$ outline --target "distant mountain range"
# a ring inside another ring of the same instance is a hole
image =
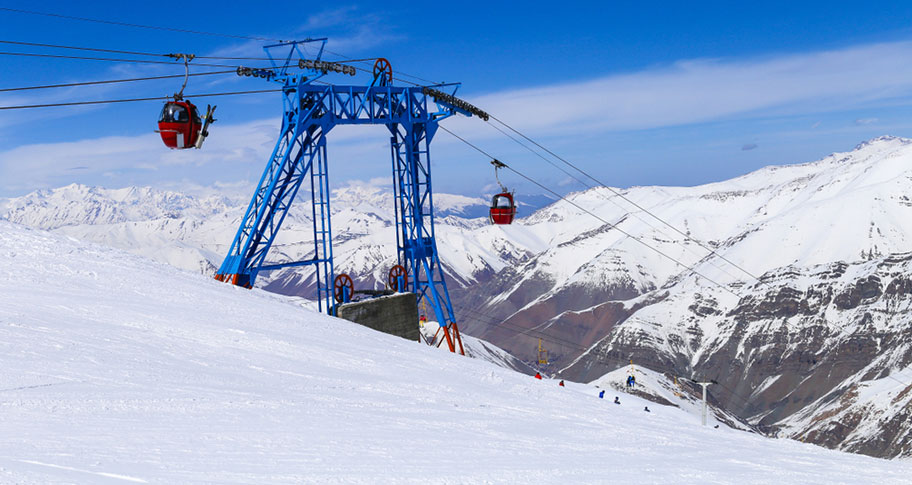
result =
[[[549,371],[571,380],[592,381],[633,361],[666,374],[717,381],[710,389],[715,401],[734,417],[768,432],[851,451],[886,457],[912,455],[910,425],[912,393],[912,276],[912,140],[884,136],[812,163],[767,168],[727,181],[695,187],[596,188],[568,195],[567,200],[600,216],[596,218],[563,200],[536,210],[521,207],[520,219],[511,226],[491,226],[484,217],[488,200],[435,193],[438,244],[462,331],[498,345],[526,362],[536,361],[539,337],[549,352]],[[106,189],[73,185],[0,202],[0,218],[127,250],[192,271],[213,274],[226,252],[247,204],[221,197],[196,197],[146,188]],[[352,274],[358,287],[380,287],[396,258],[390,191],[370,186],[349,186],[333,191],[335,270]],[[308,202],[302,199],[292,210],[269,257],[270,261],[306,259],[312,246]],[[289,269],[262,274],[257,286],[283,294],[312,295],[314,282],[307,270]]]

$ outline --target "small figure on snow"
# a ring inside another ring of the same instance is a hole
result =
[[[645,412],[651,412],[648,408],[648,406],[645,406],[644,409]]]
[[[543,379],[542,378],[542,377],[540,373],[536,373],[536,375],[534,377],[539,380]]]
[[[599,393],[599,398],[602,399],[604,398],[605,390],[601,390]]]
[[[634,387],[636,384],[635,378],[633,375],[629,375],[626,382],[627,387]]]
[[[564,380],[562,380],[559,382],[559,386],[561,387],[565,387]]]
[[[616,396],[614,400],[615,405],[616,404],[620,404],[619,398]]]

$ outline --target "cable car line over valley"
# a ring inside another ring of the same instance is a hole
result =
[[[543,146],[498,118],[452,95],[443,92],[433,87],[423,86],[424,94],[432,96],[435,101],[446,103],[464,114],[477,116],[488,121],[489,124],[508,138],[534,153],[577,181],[583,183],[581,180],[559,167],[542,155],[499,128],[492,121],[497,122],[518,135],[532,143],[547,153],[591,179],[601,183],[597,179]],[[203,121],[198,125],[194,124],[196,119],[191,113],[196,109],[188,104],[186,108],[190,114],[186,120],[178,122],[160,120],[160,132],[166,145],[172,148],[185,148],[193,146],[206,137],[200,137]],[[304,69],[315,69],[324,75],[330,72],[336,72],[354,75],[354,70],[367,71],[366,69],[356,67],[348,69],[342,64],[301,58],[297,63],[297,67]],[[116,100],[85,101],[68,103],[55,103],[15,106],[0,107],[0,110],[63,106],[71,106],[144,101],[163,98],[135,98]],[[234,67],[238,75],[261,77],[269,79],[271,74],[283,69],[288,69],[289,65],[249,68],[242,66],[216,65],[210,64],[194,64],[203,67]],[[701,243],[696,241],[654,214],[607,185],[601,184],[616,195],[670,227],[690,240],[695,242],[712,254],[716,254],[723,260],[759,280],[758,278]],[[158,54],[135,51],[119,51],[112,49],[105,49],[49,44],[30,43],[10,41],[2,42],[52,47],[109,52],[128,53],[147,56],[163,56],[175,58],[177,54]],[[374,68],[371,73],[377,82],[388,83],[395,79],[385,59],[377,58]],[[492,199],[491,221],[495,222],[494,213],[503,211],[493,206],[500,202],[515,215],[516,206],[511,193],[503,191]],[[28,54],[28,55],[97,60],[162,64],[173,64],[166,61],[133,60],[125,59],[89,58],[83,58],[75,56],[60,56],[41,54]],[[193,96],[198,97],[220,96],[242,94],[253,94],[276,91],[278,90],[255,90],[253,91],[240,91],[225,93],[212,93]],[[184,129],[189,133],[197,133],[197,135],[181,136],[173,139],[169,135],[166,140],[166,133],[177,133]],[[693,271],[692,267],[681,262],[663,252],[662,254],[672,259],[678,264]],[[512,222],[512,217],[496,217],[503,224],[508,224]],[[377,65],[384,74],[384,78],[377,78]],[[730,276],[733,276],[713,262],[716,267]],[[618,228],[600,217],[599,219],[612,227]],[[550,194],[558,194],[554,190],[546,189]],[[515,168],[504,166],[515,172]],[[540,183],[535,182],[539,187],[544,188]],[[185,78],[189,76],[190,72],[186,72]],[[209,73],[192,73],[204,75]],[[712,280],[703,276],[708,282]],[[362,61],[358,59],[349,62]],[[586,186],[592,188],[588,184],[582,184]],[[162,123],[170,125],[165,127]],[[227,73],[229,71],[217,71]],[[165,115],[164,109],[161,115]],[[312,81],[318,83],[322,81]],[[449,132],[446,128],[442,129]],[[325,50],[324,46],[321,51]]]
[[[437,103],[444,103],[465,114],[470,115],[474,114],[486,120],[489,116],[486,112],[460,99],[431,87],[423,87],[422,91],[426,95],[432,96]],[[89,101],[66,103],[54,103],[18,106],[14,106],[0,107],[0,110],[61,106],[69,106],[114,103],[140,101],[163,99],[162,97],[156,97],[152,98],[134,98],[118,100]],[[246,68],[242,66],[213,65],[209,64],[194,64],[198,66],[209,67],[234,67],[239,75],[250,75],[261,70],[275,72],[286,70],[291,65],[276,65],[264,68]],[[296,67],[305,68],[320,68],[317,73],[325,74],[333,71],[332,64],[325,64],[318,65],[301,58]],[[196,141],[200,140],[199,136],[191,136],[182,141],[185,143],[179,143],[175,141],[166,141],[166,145],[173,148],[178,148],[179,145],[184,148],[196,145]],[[694,272],[696,272],[693,267],[684,263],[662,251],[647,244],[636,238],[632,238],[675,262],[677,264]],[[500,168],[507,168],[548,192],[564,200],[567,200],[556,192],[533,180],[518,172],[515,168],[504,165]],[[530,138],[505,123],[496,117],[490,115],[490,118],[505,126],[509,129],[543,149],[553,156],[558,157]],[[266,92],[277,91],[279,90],[256,90],[254,91],[240,91],[228,93],[213,93],[193,96],[196,97],[219,96],[225,95],[242,94],[252,94]],[[385,67],[381,65],[381,71],[385,74],[381,77],[377,77],[375,68],[375,83],[382,83],[392,81],[392,70],[388,69],[388,62]],[[184,123],[187,130],[199,132],[199,128],[194,123],[194,119],[191,114],[187,119],[178,123]],[[119,62],[133,62],[163,64],[173,64],[166,61],[128,60],[115,60]],[[510,200],[510,198],[502,195],[507,192],[502,192],[500,197],[508,206],[512,206],[512,209],[515,215],[515,201]],[[463,138],[459,137],[449,130],[441,126],[443,130],[448,132],[482,153],[486,153],[476,146],[469,143]],[[604,223],[614,228],[618,227],[589,211],[576,206],[594,216]],[[596,179],[565,160],[561,159],[564,163],[569,165],[594,180]],[[719,286],[724,286],[707,277],[697,273],[705,279]],[[58,56],[35,54],[41,56],[70,58],[74,56]],[[167,130],[176,130],[174,125],[164,128]],[[728,292],[736,295],[738,294],[725,287]],[[621,230],[627,237],[633,237],[628,233]],[[343,72],[341,67],[334,70],[337,72]],[[375,66],[383,63],[378,59]],[[500,220],[505,222],[508,218],[501,218]],[[509,136],[514,142],[520,142]],[[493,160],[497,160],[496,157],[489,157]],[[88,58],[91,60],[99,60],[96,58]],[[492,207],[492,213],[497,211]],[[350,71],[345,74],[352,75]],[[329,69],[323,69],[329,65]],[[312,79],[311,82],[319,82]],[[104,60],[114,61],[106,58]],[[268,78],[271,76],[261,76]],[[306,78],[302,78],[303,83]],[[177,56],[172,54],[171,57]],[[492,216],[492,223],[494,219]]]

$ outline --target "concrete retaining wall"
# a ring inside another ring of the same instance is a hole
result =
[[[369,328],[415,341],[419,341],[419,331],[417,301],[415,294],[411,293],[398,293],[393,295],[375,298],[359,302],[345,304],[337,306],[337,317],[345,319],[363,325]]]

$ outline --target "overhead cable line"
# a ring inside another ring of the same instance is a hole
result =
[[[273,42],[285,42],[281,39],[277,39],[255,36],[249,36],[233,34],[166,27],[107,20],[94,18],[82,17],[21,9],[0,7],[0,11],[28,14],[73,20],[146,29],[168,31],[200,35]],[[206,56],[197,56],[201,58],[232,60],[269,60],[266,58],[254,58]],[[326,52],[346,59],[346,62],[364,62],[377,59],[375,58],[353,59],[340,53],[328,50]],[[399,71],[399,75],[408,77],[431,84],[440,84],[440,83]],[[359,68],[359,70],[372,73],[372,69]],[[403,82],[419,85],[418,83],[397,79]],[[137,54],[141,56],[150,54]]]
[[[480,320],[493,325],[497,325],[497,328],[504,328],[512,332],[529,336],[534,333],[536,338],[540,337],[546,340],[575,350],[586,351],[591,349],[582,346],[578,343],[555,336],[533,328],[527,329],[490,315],[474,309],[464,307],[459,312],[474,314],[476,319]]]
[[[156,64],[179,65],[173,62],[137,59],[106,58],[77,56],[70,56],[54,54],[25,53],[15,52],[0,52],[0,55],[9,56],[34,57],[85,60],[102,61],[128,63],[151,64]],[[197,67],[236,68],[240,66],[221,64],[212,64],[194,63],[193,65]],[[258,69],[276,69],[272,67],[258,67]]]
[[[0,44],[18,45],[22,46],[39,47],[119,54],[152,57],[174,57],[174,54],[167,54],[100,48],[96,48],[18,41],[0,40]],[[4,52],[0,55],[32,57],[45,57],[87,60],[103,60],[123,62],[152,63],[158,63],[171,64],[171,62],[159,61],[149,61],[99,58],[75,56],[68,56],[32,53],[22,53]],[[195,59],[227,60],[234,61],[246,60],[255,61],[274,61],[268,57],[243,57],[221,56],[210,56],[194,55]],[[341,64],[362,63],[377,59],[373,58],[352,59],[340,54],[326,50],[331,54],[346,58],[341,61],[333,61]],[[193,66],[208,67],[238,67],[234,66],[196,63]],[[355,66],[351,66],[355,69],[366,73],[373,74],[373,69]],[[393,76],[395,80],[417,86],[422,85],[420,84]],[[422,80],[424,79],[403,73],[398,74]],[[427,80],[423,80],[432,84],[440,84]]]
[[[241,39],[265,41],[276,41],[281,42],[281,40],[262,37],[231,34],[166,27],[114,21],[92,18],[74,16],[20,9],[0,7],[0,11],[4,11],[51,17],[97,23],[155,30],[159,30],[202,35]]]
[[[114,80],[92,81],[61,84],[32,86],[12,88],[0,88],[0,92],[5,92],[20,91],[42,89],[70,87],[81,86],[131,82],[166,79],[177,78],[184,78],[185,74],[176,75],[154,76],[147,77]],[[198,73],[191,73],[186,75],[193,76],[200,76],[232,73],[236,73],[236,70],[228,70],[224,71],[217,71]]]
[[[505,127],[567,165],[571,167],[583,175],[591,179],[600,185],[605,187],[615,195],[621,198],[640,210],[656,219],[684,237],[698,245],[731,265],[759,282],[764,283],[760,278],[755,275],[704,244],[688,235],[676,227],[634,201],[619,191],[602,182],[569,161],[558,155],[531,138],[517,130],[495,116],[491,115],[490,117]]]
[[[22,46],[39,47],[86,51],[155,57],[171,57],[171,54],[154,53],[138,51],[121,50],[102,48],[83,47],[54,44],[41,43],[18,41],[0,40],[0,44],[18,45]],[[246,60],[267,61],[274,60],[267,57],[244,57],[193,55],[197,59],[230,60]],[[342,61],[336,61],[341,63],[360,62],[375,60],[377,58],[366,58],[362,59],[349,59]]]
[[[484,321],[489,324],[495,325],[500,329],[534,338],[539,338],[557,345],[563,347],[588,353],[593,350],[594,346],[586,348],[576,343],[534,329],[526,329],[510,323],[506,321],[502,321],[494,317],[472,309],[464,308],[460,311],[475,314],[477,319]],[[627,359],[619,356],[613,359],[609,359],[606,354],[596,353],[594,356],[599,363],[609,366],[612,364],[620,364],[617,369],[625,367]],[[750,401],[750,396],[745,396],[736,392],[729,387],[717,382],[714,382],[727,391],[730,396],[738,399],[749,406],[756,405]],[[718,406],[718,409],[728,412],[732,412],[725,408]]]
[[[333,51],[329,49],[325,49],[325,52],[343,58],[347,62],[367,62],[371,60],[375,60],[376,58],[357,59],[353,59],[350,57],[340,53]],[[423,78],[398,71],[397,72],[402,76],[407,77],[430,84],[443,84],[440,82],[434,81]],[[404,82],[416,85],[420,85],[420,84],[405,80],[395,78],[395,72],[394,75],[394,79]],[[372,69],[360,68],[366,71],[373,73]]]
[[[593,351],[596,346],[584,347],[576,343],[541,331],[534,328],[528,329],[519,326],[480,311],[463,307],[460,312],[474,314],[474,318],[490,325],[496,325],[496,328],[510,332],[534,338],[539,338],[557,345],[586,353]],[[714,383],[727,391],[728,396],[736,398],[748,406],[756,406],[756,403],[751,400],[754,394],[747,395],[741,394],[721,382],[715,381]],[[616,368],[623,368],[627,359],[619,356],[611,360],[604,354],[596,352],[594,356],[598,362],[605,365],[616,364],[623,364]],[[904,386],[912,385],[912,382],[904,382],[888,373],[885,377],[893,380]],[[719,409],[730,412],[727,408],[719,406]],[[760,432],[759,428],[754,430]],[[902,375],[901,371],[897,373]]]
[[[589,189],[597,188],[578,178],[566,170],[550,159],[496,125],[490,122],[488,125],[554,167],[583,186]],[[627,212],[627,209],[617,202],[611,197],[603,197],[608,201],[626,212],[617,223],[619,224],[627,214],[634,217],[661,234],[672,239],[671,236],[652,224],[642,218],[635,212]],[[708,261],[712,266],[734,279],[738,278],[714,261]],[[700,256],[690,248],[682,245],[683,248],[695,256]]]
[[[81,47],[52,44],[27,42],[18,41],[0,40],[0,44],[17,45],[21,46],[42,47],[75,50],[97,52],[111,53],[144,56],[167,57],[167,54],[161,54],[133,51],[98,48]]]
[[[582,211],[596,218],[612,229],[616,230],[642,245],[681,266],[685,268],[694,274],[701,277],[729,293],[741,299],[742,296],[729,288],[704,275],[698,271],[692,266],[682,262],[676,258],[659,249],[652,246],[601,217],[555,191],[513,168],[508,165],[504,165],[504,167],[542,189]],[[477,151],[492,159],[497,159],[497,158],[448,129],[440,125],[439,128],[445,131]]]
[[[0,110],[26,109],[70,106],[91,105],[121,103],[172,99],[172,96],[159,96],[153,97],[123,99],[88,101],[54,103],[29,105],[9,106],[0,106]],[[189,94],[184,96],[195,98],[225,96],[266,93],[279,92],[283,89],[265,89],[261,90],[242,91],[219,93],[195,94]]]

